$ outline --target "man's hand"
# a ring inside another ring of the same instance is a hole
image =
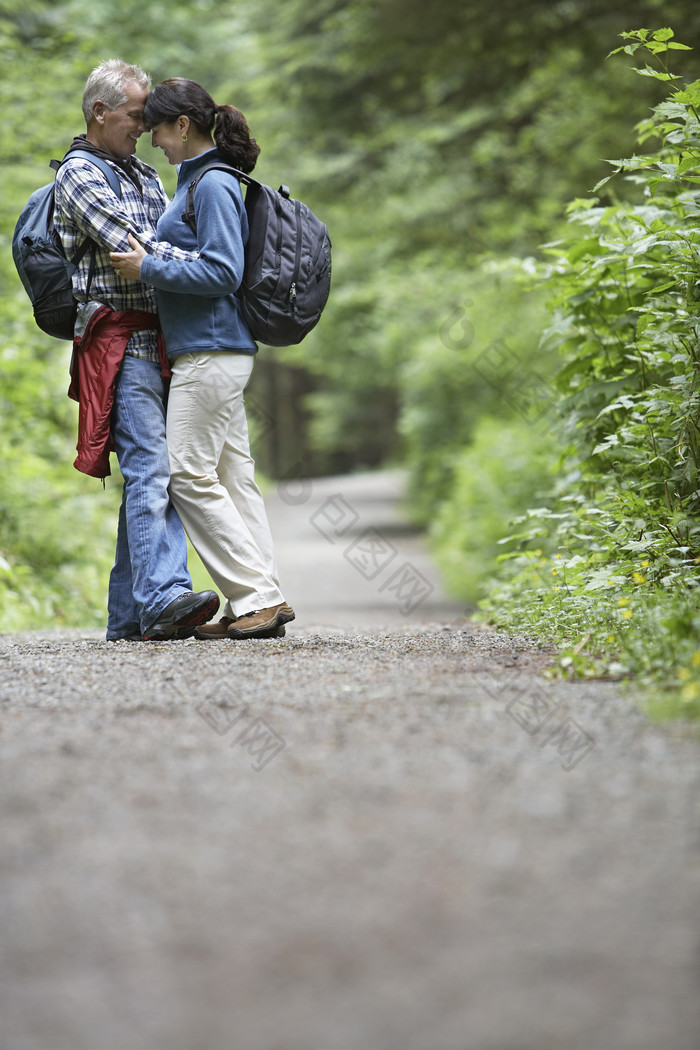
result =
[[[110,252],[110,261],[116,274],[127,279],[140,280],[140,273],[141,263],[147,254],[145,250],[133,236],[129,234],[128,239],[133,251],[126,253]]]

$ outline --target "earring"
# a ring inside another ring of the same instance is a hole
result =
[[[181,135],[182,142],[187,142],[188,140],[188,138],[187,134]]]

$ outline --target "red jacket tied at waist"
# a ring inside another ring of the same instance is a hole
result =
[[[161,365],[161,373],[165,379],[171,375],[157,317],[151,313],[133,310],[117,312],[104,305],[94,312],[81,339],[74,339],[71,367],[71,381],[67,396],[79,402],[79,415],[76,469],[91,476],[103,479],[110,475],[109,455],[113,448],[111,433],[111,414],[117,380],[127,345],[134,331],[158,329],[158,349]]]

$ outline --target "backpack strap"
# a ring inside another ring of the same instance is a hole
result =
[[[115,195],[120,199],[122,195],[120,181],[116,173],[110,164],[102,158],[88,151],[78,149],[69,152],[61,163],[72,158],[78,158],[89,162],[101,170]]]
[[[111,165],[102,158],[88,151],[77,149],[68,152],[62,161],[50,160],[50,167],[57,171],[66,160],[75,157],[89,162],[98,168],[103,173],[113,192],[120,200],[122,196],[120,180]],[[96,251],[95,244],[90,238],[86,238],[82,244],[73,260],[73,265],[77,267],[82,260],[89,246],[91,255],[86,287],[86,293],[89,299],[89,293],[96,267]]]
[[[185,209],[181,216],[182,221],[186,223],[196,236],[197,232],[194,205],[194,198],[196,189],[203,176],[211,170],[220,170],[234,175],[239,181],[247,186],[262,186],[262,184],[248,174],[222,162],[213,162],[204,166],[190,183],[188,187]],[[280,187],[280,192],[285,196],[289,197],[289,190],[285,187]]]

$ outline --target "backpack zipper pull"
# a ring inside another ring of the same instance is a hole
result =
[[[292,310],[294,310],[296,301],[297,294],[296,289],[296,284],[297,283],[293,282],[290,287],[289,296],[289,300]]]

